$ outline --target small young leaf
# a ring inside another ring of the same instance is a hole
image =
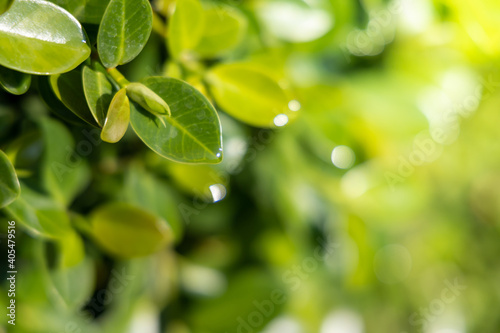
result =
[[[177,79],[161,77],[150,77],[141,82],[152,90],[168,104],[171,110],[171,117],[165,116],[156,116],[145,110],[137,104],[131,103],[131,123],[132,127],[141,140],[154,151],[162,156],[176,161],[190,163],[219,163],[222,159],[222,147],[220,121],[214,108],[206,98],[194,88],[183,81]],[[161,117],[165,122],[165,126],[157,121],[156,117]]]
[[[68,206],[82,189],[83,190],[90,180],[90,171],[86,163],[75,148],[74,140],[70,133],[62,124],[55,120],[48,118],[43,118],[40,123],[45,145],[43,165],[42,166],[42,180],[45,190],[58,202],[64,206]],[[88,154],[90,152],[84,151]]]
[[[169,243],[172,239],[171,231],[168,225],[165,221],[150,213],[134,206],[124,203],[110,203],[99,208],[92,213],[91,220],[94,238],[101,247],[109,253],[120,258],[128,258],[144,256],[151,254],[158,251]]]
[[[145,109],[150,112],[157,115],[166,115],[171,116],[171,112],[169,107],[167,103],[154,92],[150,89],[141,83],[135,83],[131,83],[126,87],[127,93],[131,100],[137,103]]]
[[[51,76],[50,79],[51,86],[58,99],[70,110],[77,116],[92,126],[99,127],[99,126],[93,116],[92,112],[88,106],[83,87],[82,72],[80,69],[76,69],[70,72]]]
[[[198,43],[203,33],[204,25],[204,15],[203,8],[199,0],[176,0],[175,10],[169,22],[168,35],[168,44],[170,52],[174,58],[179,58],[184,50],[192,50]]]
[[[83,87],[88,106],[96,122],[102,127],[104,124],[106,117],[107,111],[112,100],[113,88],[112,84],[107,79],[105,74],[86,66],[82,70]]]
[[[106,142],[115,143],[119,141],[125,134],[129,124],[130,120],[130,105],[129,100],[126,94],[126,88],[121,88],[116,94],[113,98],[108,110],[107,115],[101,134],[101,139]]]
[[[12,94],[19,95],[23,94],[29,89],[31,82],[31,75],[12,70],[2,66],[0,66],[0,85],[7,91]]]
[[[0,65],[22,72],[34,74],[55,74],[68,71],[76,67],[90,55],[90,48],[87,46],[82,28],[79,22],[65,10],[49,2],[33,0],[16,0],[8,11],[0,16]]]
[[[152,28],[152,9],[148,0],[111,0],[103,16],[99,29],[97,41],[97,47],[101,61],[108,68],[112,68],[129,62],[135,58],[141,51],[145,45],[150,35]]]
[[[211,91],[217,103],[221,108],[232,116],[250,125],[260,127],[273,127],[275,119],[278,115],[285,115],[290,112],[288,105],[289,100],[283,89],[271,78],[262,72],[244,64],[232,63],[234,64],[224,64],[214,67],[207,76]]]
[[[217,8],[208,9],[205,13],[205,18],[204,33],[200,41],[194,49],[197,53],[203,57],[214,57],[224,53],[236,47],[241,41],[247,29],[247,20],[243,15],[234,9],[222,6],[218,6]]]
[[[2,14],[8,10],[11,6],[13,4],[14,0],[0,0],[0,14]]]
[[[0,150],[0,208],[8,205],[16,199],[19,195],[20,191],[20,187],[18,179],[13,166],[4,152]]]

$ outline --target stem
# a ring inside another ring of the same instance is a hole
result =
[[[106,70],[110,75],[113,80],[121,87],[119,88],[124,88],[131,83],[115,68],[110,68]]]

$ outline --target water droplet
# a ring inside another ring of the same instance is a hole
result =
[[[279,127],[281,127],[287,124],[288,122],[288,116],[284,114],[278,114],[274,119],[274,124]]]
[[[288,104],[288,108],[292,111],[299,111],[301,109],[301,105],[299,101],[295,100],[291,100]]]
[[[214,184],[209,187],[209,188],[213,198],[213,201],[214,203],[220,201],[225,197],[227,192],[225,186],[221,184]]]
[[[350,147],[342,145],[335,147],[332,152],[331,157],[332,163],[337,167],[341,169],[346,169],[352,166],[355,160],[355,155],[353,151]]]

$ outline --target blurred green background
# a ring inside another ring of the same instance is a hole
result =
[[[262,129],[246,125],[219,110],[223,129],[224,161],[218,165],[186,165],[167,161],[147,149],[135,136],[128,136],[118,145],[98,143],[86,157],[91,182],[79,191],[71,206],[71,220],[79,233],[62,245],[30,236],[19,227],[16,237],[18,270],[17,293],[17,325],[8,332],[253,333],[411,333],[500,333],[500,149],[498,131],[500,120],[500,3],[492,0],[393,0],[233,0],[215,3],[219,11],[238,11],[245,28],[238,46],[201,65],[209,67],[218,62],[243,61],[273,77],[291,95],[289,116],[274,118],[275,129]],[[98,204],[119,200],[139,205],[163,217],[173,229],[176,243],[147,257],[123,260],[103,251],[86,232],[86,217]],[[24,147],[21,153],[27,178],[37,170],[43,142],[31,119],[49,112],[35,91],[22,97],[0,94],[0,146]],[[131,81],[150,75],[177,75],[196,86],[197,76],[183,77],[167,55],[163,39],[154,33],[142,54],[122,70]],[[82,259],[63,267],[54,264],[61,255],[71,258],[77,242],[83,243]],[[2,258],[0,305],[4,310],[8,303],[5,262]],[[175,1],[153,1],[157,14],[167,19]],[[79,128],[68,127],[76,143],[87,140]],[[7,224],[2,222],[2,253],[7,253],[5,242]],[[1,323],[7,329],[5,315]]]

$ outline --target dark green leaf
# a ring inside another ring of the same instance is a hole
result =
[[[18,95],[24,94],[29,88],[31,83],[31,75],[12,70],[2,66],[0,66],[0,84],[4,89],[10,93]]]
[[[14,0],[0,0],[0,14],[2,14],[8,10],[11,6],[13,4]]]
[[[101,134],[101,140],[112,143],[118,142],[125,134],[129,124],[130,120],[130,105],[129,100],[126,94],[126,88],[123,88],[117,92],[112,101],[108,110],[106,120],[103,127]]]
[[[88,106],[96,122],[102,127],[104,124],[106,117],[107,111],[112,100],[113,88],[111,84],[104,73],[94,70],[87,66],[85,66],[82,73],[83,83],[83,87]]]
[[[110,0],[49,0],[52,2],[67,10],[81,22],[83,23],[98,24],[100,23],[103,15]]]
[[[90,55],[90,48],[87,46],[82,28],[79,22],[65,10],[49,2],[30,0],[17,0],[5,14],[0,16],[0,65],[26,73],[37,74],[55,74],[68,71],[76,67]]]
[[[150,35],[152,28],[152,9],[148,0],[111,0],[103,17],[98,33],[97,46],[102,63],[108,68],[112,68],[129,62],[135,58],[141,51],[145,45]]]
[[[177,79],[161,77],[151,77],[141,82],[152,90],[169,105],[172,116],[155,116],[132,102],[131,107],[131,124],[135,132],[152,150],[165,157],[179,162],[196,163],[219,163],[222,159],[222,149],[220,121],[214,108],[204,96],[189,84]],[[158,121],[157,117],[161,117],[165,125]]]
[[[145,256],[158,251],[166,245],[172,238],[171,231],[168,225],[165,221],[150,213],[134,206],[124,203],[111,203],[99,208],[92,213],[92,225],[96,241],[109,253],[122,258],[127,258]]]
[[[8,205],[18,197],[20,192],[20,187],[18,179],[13,166],[8,158],[3,151],[0,150],[0,208]]]
[[[70,110],[77,116],[89,124],[99,128],[99,126],[93,116],[86,99],[83,87],[82,72],[79,68],[70,72],[51,76],[50,79],[51,86],[58,99]]]

